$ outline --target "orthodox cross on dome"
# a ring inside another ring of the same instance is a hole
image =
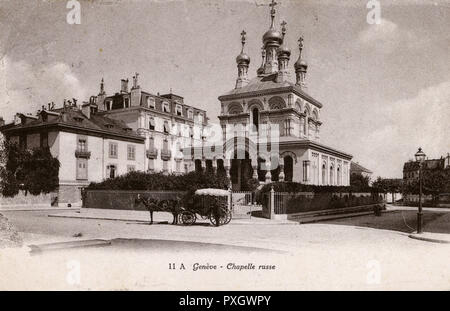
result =
[[[246,34],[247,34],[244,29],[241,33],[241,37],[242,47],[241,53],[243,52],[246,41]]]
[[[286,27],[287,23],[288,22],[284,21],[282,23],[281,22],[282,30],[283,39],[286,33],[287,29]]]
[[[271,7],[271,12],[270,10],[271,16],[271,28],[274,28],[274,19],[276,12],[275,7],[278,3],[273,0],[272,0],[271,4],[268,5]]]

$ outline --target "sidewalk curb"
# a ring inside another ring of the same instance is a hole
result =
[[[75,212],[80,210],[81,208],[68,207],[66,208],[49,208],[51,207],[46,208],[42,207],[44,208],[28,208],[10,209],[1,209],[0,207],[0,213],[3,212],[7,212],[26,211],[56,211],[54,212],[61,211],[73,211]]]
[[[148,220],[144,220],[119,218],[115,218],[98,216],[99,217],[93,216],[81,216],[67,215],[53,214],[49,214],[47,217],[80,219],[97,220],[120,221],[136,223],[147,223],[150,221]],[[283,222],[254,222],[248,221],[240,222],[238,219],[236,223],[232,221],[228,224],[233,225],[299,225],[299,223],[295,221]]]
[[[447,240],[434,238],[426,237],[422,236],[418,234],[411,234],[407,236],[413,239],[430,242],[444,244],[450,244],[450,236]]]

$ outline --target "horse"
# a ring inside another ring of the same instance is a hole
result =
[[[182,211],[181,204],[181,200],[178,196],[174,199],[164,200],[159,200],[154,198],[148,197],[144,197],[139,194],[135,200],[135,205],[138,205],[139,203],[143,203],[147,210],[150,214],[150,225],[153,224],[153,212],[157,211],[166,212],[170,212],[173,216],[173,220],[172,224],[178,224],[178,214]]]

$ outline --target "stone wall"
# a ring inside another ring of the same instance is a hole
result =
[[[49,194],[32,195],[29,193],[26,194],[25,191],[20,191],[19,194],[13,197],[6,197],[0,196],[0,208],[16,207],[23,206],[27,206],[27,207],[31,206],[36,207],[47,206],[51,206],[57,196],[57,192],[47,193]]]

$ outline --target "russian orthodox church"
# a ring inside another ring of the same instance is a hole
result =
[[[292,82],[289,72],[289,64],[292,53],[285,43],[287,32],[286,22],[281,23],[281,32],[275,28],[276,3],[272,0],[270,13],[271,21],[270,28],[263,34],[262,62],[254,78],[249,78],[250,57],[245,53],[246,31],[241,32],[242,49],[236,60],[238,73],[234,89],[218,98],[221,103],[220,123],[225,134],[227,126],[243,126],[246,130],[239,135],[244,136],[244,144],[237,144],[237,137],[225,137],[223,165],[227,173],[231,177],[233,190],[245,190],[248,179],[257,179],[262,183],[274,181],[292,181],[315,185],[340,185],[345,186],[350,184],[350,162],[353,156],[320,143],[321,111],[324,105],[309,95],[306,80],[308,65],[303,55],[304,40],[300,36],[298,58],[294,64],[295,74]],[[278,124],[278,150],[269,150],[260,143],[259,137],[268,134],[263,128],[273,129]],[[244,158],[236,156],[240,152],[246,156]]]

